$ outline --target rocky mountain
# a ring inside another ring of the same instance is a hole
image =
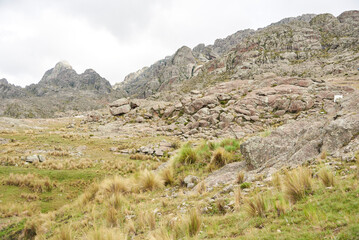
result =
[[[113,90],[111,84],[92,69],[88,69],[83,73],[79,74],[66,62],[59,62],[54,67],[46,72],[39,83],[28,86],[23,88],[9,84],[4,78],[0,82],[0,97],[3,99],[0,104],[0,115],[5,115],[15,117],[53,117],[55,113],[70,111],[87,111],[104,107],[110,101],[123,95],[117,91]]]
[[[108,94],[112,91],[112,87],[110,83],[105,79],[101,77],[98,73],[91,69],[87,69],[83,74],[77,74],[67,62],[60,62],[55,65],[55,67],[47,71],[46,72],[39,83],[30,85],[26,89],[30,92],[37,96],[49,95],[66,90],[79,91],[92,91],[98,94]]]
[[[323,14],[317,15],[307,14],[294,18],[287,18],[262,29],[240,31],[224,39],[216,40],[214,45],[207,46],[200,44],[191,50],[187,47],[182,47],[172,56],[157,62],[144,70],[128,76],[125,81],[119,84],[118,88],[124,90],[129,96],[145,98],[151,96],[157,98],[166,98],[166,91],[173,98],[173,92],[187,92],[193,89],[199,89],[217,82],[227,81],[231,79],[256,79],[271,76],[294,76],[328,78],[334,76],[350,75],[357,72],[359,48],[358,41],[358,22],[359,11],[346,11],[337,17],[330,14]],[[173,61],[179,53],[181,57]],[[157,91],[162,93],[156,96]]]
[[[28,95],[25,90],[18,86],[8,83],[7,79],[3,78],[4,79],[0,79],[0,99],[13,98],[20,98],[25,97]]]

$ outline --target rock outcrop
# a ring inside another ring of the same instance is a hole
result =
[[[187,48],[188,55],[193,55],[196,61],[192,61],[185,63],[188,68],[192,67],[192,74],[184,74],[180,77],[173,80],[173,75],[164,74],[167,68],[173,65],[169,63],[173,56],[158,62],[139,75],[124,82],[120,88],[127,89],[128,96],[139,97],[147,97],[151,95],[164,99],[167,91],[185,92],[206,87],[214,83],[232,79],[263,79],[270,75],[279,76],[293,76],[323,78],[335,76],[350,76],[356,74],[359,63],[358,21],[359,11],[347,11],[336,17],[330,14],[307,14],[294,18],[288,18],[258,30],[246,30],[240,31],[223,39],[219,39],[212,45],[199,44],[191,52]],[[155,94],[161,91],[161,97]],[[130,92],[133,87],[136,91]],[[181,76],[176,72],[176,76]]]
[[[18,87],[8,83],[6,79],[0,80],[0,107],[0,115],[3,115],[20,118],[47,117],[54,117],[57,112],[76,111],[87,111],[104,107],[109,102],[123,95],[120,91],[113,90],[111,84],[92,69],[87,69],[83,74],[77,74],[75,70],[66,62],[58,62],[55,67],[47,71],[39,83],[30,85],[25,88]]]

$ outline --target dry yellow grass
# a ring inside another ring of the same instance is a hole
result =
[[[163,180],[165,185],[173,185],[175,181],[174,178],[174,172],[172,166],[170,166],[162,170],[160,174]]]
[[[244,182],[245,175],[243,171],[242,171],[238,173],[237,176],[237,183],[240,184]]]
[[[301,199],[312,191],[312,179],[311,172],[308,168],[300,167],[290,172],[287,171],[285,174],[284,183],[284,192],[287,198],[293,203],[294,203]]]
[[[230,163],[233,157],[233,155],[225,150],[224,148],[220,147],[221,148],[217,148],[213,153],[209,166],[209,170],[214,170],[219,168],[225,165],[226,164]]]
[[[139,212],[138,215],[137,223],[140,229],[145,230],[145,229],[154,230],[156,227],[156,220],[155,213],[147,211],[145,212]]]
[[[283,190],[282,189],[282,181],[281,177],[279,173],[276,173],[272,175],[272,177],[271,184],[279,191]]]
[[[252,217],[258,216],[261,217],[265,217],[266,215],[266,204],[264,199],[262,195],[258,194],[256,196],[250,199],[246,199],[244,209],[247,214],[248,215]]]
[[[158,175],[151,171],[148,171],[147,169],[139,173],[138,186],[140,190],[145,191],[152,191],[158,189],[163,188],[164,184],[164,181]]]
[[[26,174],[15,174],[11,173],[8,177],[8,178],[4,180],[4,185],[9,185],[21,187],[27,187],[32,190],[36,192],[46,192],[50,191],[56,186],[48,177],[42,178],[36,175],[30,173]]]
[[[242,203],[243,197],[241,192],[241,188],[239,186],[236,191],[234,193],[235,201],[235,205],[237,209],[238,209],[241,203]]]
[[[318,173],[318,178],[320,179],[324,186],[328,187],[335,186],[335,181],[334,174],[326,168],[321,168]]]
[[[128,240],[127,235],[126,235],[117,229],[101,227],[102,228],[99,228],[95,229],[88,234],[87,235],[85,239],[92,240]]]
[[[132,183],[127,179],[119,176],[114,176],[113,178],[109,178],[104,180],[101,185],[101,188],[109,195],[115,194],[117,193],[121,193],[125,194],[130,192],[132,187]]]

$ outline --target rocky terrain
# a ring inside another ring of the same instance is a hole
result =
[[[112,89],[109,83],[91,69],[79,75],[66,63],[59,63],[45,74],[41,81],[24,89],[11,85],[5,79],[0,80],[0,89],[4,102],[38,104],[41,99],[52,99],[55,107],[64,106],[57,100],[72,101],[87,107],[85,112],[74,112],[73,116],[33,119],[0,118],[0,238],[7,239],[358,239],[359,235],[359,136],[358,43],[359,11],[347,11],[337,17],[327,14],[313,15],[309,14],[282,20],[262,29],[240,31],[209,46],[201,44],[192,49],[183,46],[173,55],[129,75]],[[80,99],[91,99],[86,104]],[[70,98],[74,92],[79,97]]]
[[[0,82],[0,97],[2,100],[0,103],[0,115],[3,115],[20,118],[28,118],[51,117],[58,116],[67,112],[70,114],[102,108],[110,101],[122,95],[117,91],[113,90],[111,84],[92,69],[87,69],[83,74],[77,74],[67,62],[58,62],[55,67],[47,71],[41,80],[38,84],[32,84],[24,88],[10,84],[4,78]]]

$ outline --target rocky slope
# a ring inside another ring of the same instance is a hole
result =
[[[32,117],[53,117],[55,113],[59,113],[69,111],[75,112],[80,111],[87,111],[104,107],[110,101],[122,95],[117,91],[113,90],[111,84],[92,69],[87,69],[83,74],[77,74],[67,62],[58,62],[55,67],[46,72],[40,82],[23,88],[9,84],[4,78],[0,82],[0,98],[2,98],[0,105],[0,115],[4,115],[23,118]]]
[[[323,79],[334,76],[349,76],[356,73],[359,64],[358,25],[359,11],[347,11],[336,17],[330,14],[310,15],[305,15],[292,19],[286,19],[262,29],[240,31],[222,40],[217,40],[213,46],[198,45],[193,50],[183,47],[174,55],[158,62],[142,71],[127,77],[125,81],[119,84],[118,88],[124,90],[131,96],[144,98],[161,91],[161,98],[165,99],[165,91],[177,92],[184,92],[194,89],[200,89],[211,84],[232,79],[259,79],[269,75],[282,76],[314,77]],[[176,57],[180,53],[181,58]],[[173,61],[174,57],[178,61]]]

